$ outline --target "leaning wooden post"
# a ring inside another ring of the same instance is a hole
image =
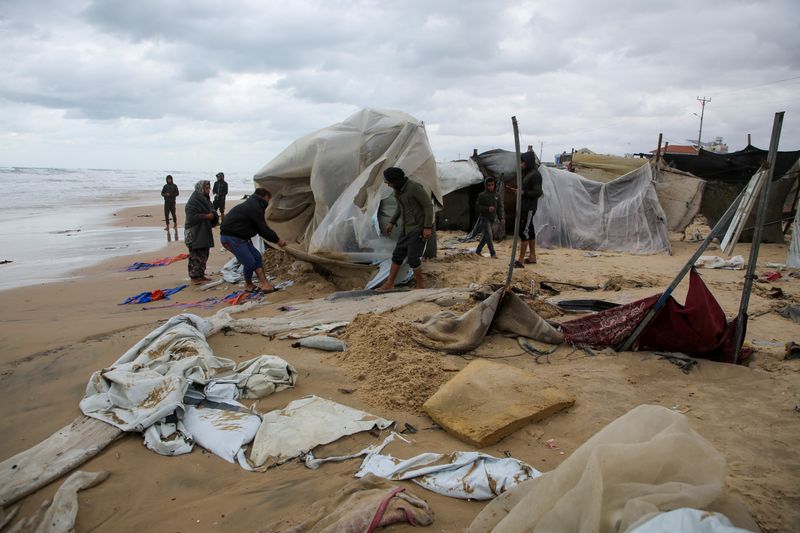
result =
[[[658,145],[656,154],[655,163],[655,167],[657,170],[661,156],[661,152],[663,136],[663,133],[659,133],[658,141]]]
[[[754,229],[750,254],[739,310],[737,317],[735,341],[736,357],[734,361],[738,361],[739,355],[746,331],[748,317],[747,312],[754,276],[766,213],[771,181],[773,177],[782,125],[784,112],[780,112],[775,114],[767,163],[767,176],[761,192],[760,202]]]
[[[649,310],[631,334],[619,346],[616,351],[628,351],[632,345],[664,305],[669,297],[685,276],[691,269],[697,260],[704,252],[711,243],[712,239],[721,234],[728,224],[744,195],[744,189],[726,211],[697,250],[687,262],[655,304]]]
[[[520,161],[521,157],[518,125],[515,115],[512,120],[515,143],[516,161],[516,203],[514,233],[512,248],[505,286],[506,289],[510,288],[516,254],[521,212],[521,181],[522,181]]]

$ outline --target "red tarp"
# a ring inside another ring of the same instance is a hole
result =
[[[690,273],[690,283],[685,305],[681,305],[670,296],[662,308],[639,337],[634,345],[634,349],[655,351],[680,352],[695,357],[730,363],[736,363],[735,330],[737,320],[727,321],[723,310],[693,268]],[[641,321],[647,312],[659,300],[659,294],[635,302],[560,324],[567,342],[574,344],[584,344],[595,347],[615,347],[624,341]]]

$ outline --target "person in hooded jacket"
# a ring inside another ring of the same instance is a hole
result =
[[[265,211],[271,198],[270,192],[263,188],[257,188],[247,200],[231,209],[220,225],[220,242],[227,250],[231,251],[242,265],[246,291],[251,292],[258,289],[252,282],[254,272],[260,283],[260,291],[265,292],[271,292],[276,290],[268,281],[264,272],[262,256],[252,243],[251,238],[257,235],[270,242],[275,243],[284,248],[287,242],[280,238],[267,224],[265,220]]]
[[[522,189],[519,191],[513,187],[507,186],[509,190],[522,195],[521,217],[518,234],[521,240],[518,258],[513,265],[518,268],[524,268],[524,264],[536,264],[535,237],[535,231],[533,219],[538,207],[538,199],[543,195],[542,176],[538,169],[538,161],[534,152],[526,152],[521,155],[521,169],[523,173],[522,184]],[[528,258],[525,257],[526,247],[529,251]]]
[[[220,222],[224,220],[226,204],[226,197],[228,194],[228,184],[225,180],[224,172],[220,172],[216,174],[216,180],[213,186],[214,199],[212,203],[215,210],[219,212],[219,218]]]
[[[484,246],[488,246],[489,251],[492,258],[498,259],[493,244],[492,225],[496,221],[500,203],[495,190],[496,184],[494,178],[489,177],[484,181],[485,190],[479,194],[475,204],[478,215],[478,225],[481,227],[482,237],[480,242],[476,249],[476,254],[480,255]]]
[[[179,188],[174,184],[172,175],[167,175],[165,179],[166,183],[162,188],[161,195],[164,199],[164,213],[166,226],[164,230],[169,231],[169,226],[170,214],[171,214],[175,231],[177,236],[176,198],[179,194]]]
[[[217,225],[218,219],[210,200],[211,183],[207,180],[200,180],[195,185],[194,191],[187,202],[185,208],[185,216],[186,216],[184,241],[189,251],[188,271],[192,284],[200,284],[212,280],[205,276],[205,271],[210,249],[214,246],[212,227]]]
[[[402,169],[397,167],[389,167],[384,172],[384,182],[394,190],[394,195],[397,202],[397,208],[386,228],[386,235],[390,236],[399,219],[403,219],[401,235],[397,242],[393,252],[391,269],[386,281],[378,290],[385,291],[393,288],[400,267],[406,258],[413,272],[416,288],[424,288],[424,283],[421,260],[427,241],[432,234],[433,218],[433,205],[430,194],[421,184],[408,178]]]

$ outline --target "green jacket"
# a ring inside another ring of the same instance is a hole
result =
[[[490,192],[487,189],[479,194],[475,204],[477,213],[492,222],[497,220],[498,213],[500,210],[500,203],[496,192]],[[489,207],[494,207],[495,211],[490,211]]]
[[[396,189],[394,193],[397,203],[397,209],[389,221],[394,225],[396,225],[400,217],[403,217],[402,233],[407,234],[414,231],[421,231],[426,228],[432,228],[433,222],[433,207],[430,195],[422,185],[408,178],[405,183],[400,189]]]

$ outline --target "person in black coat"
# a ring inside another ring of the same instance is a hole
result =
[[[224,220],[225,212],[226,197],[228,194],[228,184],[225,180],[224,172],[220,172],[216,174],[216,180],[213,186],[214,199],[212,204],[215,210],[219,212],[219,218],[220,222]]]
[[[169,224],[170,214],[171,214],[175,231],[177,236],[176,200],[179,193],[178,187],[174,184],[172,175],[167,175],[165,184],[162,188],[161,195],[164,199],[164,213],[166,226],[164,230],[169,231]]]
[[[246,291],[253,291],[257,289],[252,280],[254,272],[260,283],[260,290],[264,292],[270,292],[275,290],[266,277],[263,267],[263,262],[261,254],[252,243],[251,238],[257,235],[270,242],[275,243],[282,247],[286,245],[286,241],[282,239],[266,224],[265,214],[271,195],[267,189],[257,188],[251,196],[244,202],[234,207],[223,220],[220,227],[220,240],[223,247],[232,252],[242,265]]]
[[[187,202],[185,209],[186,220],[184,241],[190,252],[188,267],[189,276],[193,284],[200,284],[212,280],[204,275],[210,250],[214,245],[212,228],[218,224],[218,219],[210,200],[211,183],[207,180],[201,180],[196,183],[194,191]]]
[[[524,268],[524,264],[533,264],[537,263],[535,247],[535,230],[533,220],[538,208],[538,200],[543,194],[542,175],[538,169],[539,163],[533,152],[526,152],[521,155],[521,169],[523,173],[521,191],[507,185],[509,190],[522,195],[522,201],[521,218],[518,232],[521,242],[518,258],[513,265],[518,268]],[[525,257],[526,247],[529,251],[528,258]]]

